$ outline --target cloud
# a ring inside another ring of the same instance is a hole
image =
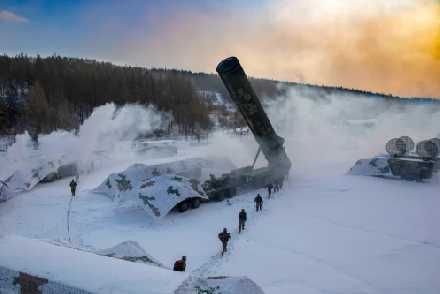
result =
[[[6,10],[0,10],[0,23],[1,21],[6,22],[23,23],[27,23],[30,21],[27,18],[16,14],[10,11]]]
[[[119,60],[124,55],[126,62],[146,65],[188,68],[198,71],[214,71],[217,62],[228,55],[237,55],[250,75],[285,80],[349,87],[406,96],[421,96],[440,97],[440,3],[436,0],[355,0],[351,1],[331,0],[273,0],[257,10],[226,7],[209,10],[199,10],[177,11],[158,16],[152,31],[145,34],[133,34],[118,50]]]
[[[366,158],[385,153],[385,143],[392,138],[406,135],[411,137],[416,143],[437,136],[439,131],[440,119],[440,106],[427,104],[406,104],[390,103],[383,99],[375,99],[365,96],[354,96],[349,94],[327,93],[305,88],[289,88],[286,96],[275,100],[265,108],[277,133],[286,139],[286,151],[293,162],[293,172],[306,171],[314,175],[324,172],[330,174],[345,173],[359,158]]]

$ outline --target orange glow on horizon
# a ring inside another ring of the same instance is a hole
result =
[[[332,0],[279,0],[271,2],[268,8],[257,15],[253,14],[246,15],[241,11],[222,11],[209,14],[177,13],[170,18],[166,26],[158,27],[153,37],[147,36],[143,39],[135,38],[123,48],[132,55],[140,63],[191,69],[197,71],[213,72],[217,62],[223,58],[232,55],[239,57],[249,75],[274,79],[354,88],[405,96],[440,97],[440,2],[435,0],[354,0],[349,2]]]

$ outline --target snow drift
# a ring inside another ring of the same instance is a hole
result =
[[[96,254],[104,256],[117,258],[133,262],[147,263],[161,267],[164,267],[160,262],[150,255],[146,253],[146,251],[140,246],[138,242],[134,241],[124,241],[110,248],[95,251]]]
[[[94,293],[133,293],[145,293],[166,294],[173,293],[183,281],[187,278],[186,274],[178,273],[159,267],[106,257],[83,251],[62,247],[36,240],[15,236],[0,236],[0,266],[13,271],[22,272],[68,286]],[[0,287],[8,290],[16,288],[13,284],[6,285],[2,284],[2,278],[0,275]],[[53,291],[46,291],[42,285],[43,293],[65,294],[63,292]]]

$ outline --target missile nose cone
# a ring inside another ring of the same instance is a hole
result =
[[[240,67],[240,64],[238,58],[233,56],[225,59],[218,64],[216,68],[216,71],[220,74],[234,71],[236,68]]]

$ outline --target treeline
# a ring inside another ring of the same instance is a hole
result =
[[[20,55],[13,57],[0,54],[0,135],[20,133],[27,129],[31,134],[48,133],[57,129],[76,129],[92,112],[94,107],[110,102],[120,105],[135,103],[146,105],[154,105],[158,110],[171,113],[174,119],[170,125],[181,134],[191,134],[201,129],[208,129],[211,125],[208,112],[219,112],[220,106],[207,105],[206,101],[200,96],[198,90],[217,92],[227,99],[229,96],[220,78],[216,74],[194,73],[190,71],[163,69],[148,69],[136,67],[116,66],[110,63],[84,59],[55,56],[45,58]],[[261,99],[283,97],[291,87],[299,91],[312,89],[315,97],[325,97],[329,94],[342,95],[347,94],[351,97],[362,96],[381,99],[385,102],[402,104],[417,103],[439,104],[439,99],[405,99],[398,97],[353,89],[276,81],[272,80],[249,78],[254,90]],[[224,109],[219,121],[222,126],[244,125],[240,115],[233,114]]]
[[[218,75],[214,74],[198,73],[194,73],[190,71],[183,71],[182,74],[186,75],[191,78],[194,84],[197,89],[217,92],[223,95],[223,97],[229,97],[227,91]],[[262,79],[258,78],[248,77],[251,84],[254,90],[259,97],[259,98],[263,100],[267,98],[271,99],[282,96],[286,93],[286,88],[280,86],[280,82],[274,80]]]
[[[180,133],[192,133],[199,128],[205,129],[209,127],[209,122],[207,106],[199,96],[190,78],[178,71],[165,70],[161,71],[135,67],[121,66],[116,66],[109,63],[83,59],[55,56],[44,58],[39,57],[34,58],[23,55],[12,57],[4,55],[0,57],[0,134],[14,134],[27,130],[34,134],[48,133],[56,129],[76,129],[90,115],[94,107],[110,102],[120,105],[128,103],[136,103],[144,105],[153,104],[158,110],[171,113],[174,119],[173,124]]]

